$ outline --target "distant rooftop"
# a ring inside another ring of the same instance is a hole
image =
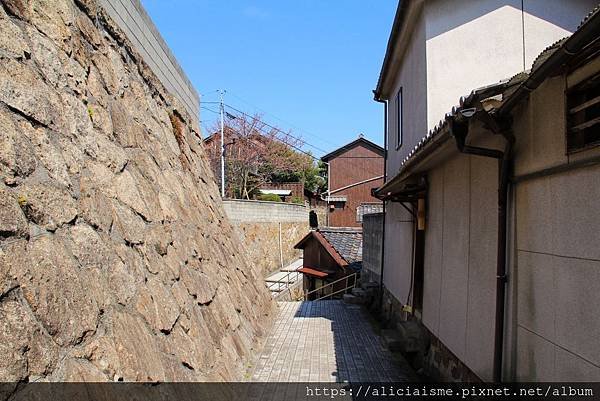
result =
[[[317,230],[332,246],[340,255],[345,260],[348,262],[350,268],[359,269],[362,265],[362,228],[342,227],[324,227]]]
[[[367,139],[361,134],[357,139],[329,153],[321,157],[321,161],[326,161],[333,158],[342,153],[358,145],[362,145],[367,147],[371,149],[375,152],[379,154],[383,157],[384,149],[380,146],[373,142]]]

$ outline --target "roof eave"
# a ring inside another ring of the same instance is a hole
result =
[[[409,11],[421,5],[422,0],[412,1],[400,0],[396,12],[393,23],[391,32],[388,41],[386,51],[376,87],[373,91],[375,101],[385,100],[383,95],[390,75],[393,75],[394,56],[398,53],[402,52],[404,42],[408,42],[411,33],[415,23],[411,19],[406,17],[411,13]]]
[[[313,235],[333,259],[340,267],[347,267],[348,263],[339,253],[327,240],[321,233],[317,231],[313,231]]]
[[[376,151],[380,153],[383,158],[384,151],[383,147],[382,147],[371,141],[363,137],[357,139],[340,147],[321,157],[320,161],[326,162],[344,151],[348,150],[359,143],[364,142],[368,146],[372,147]]]
[[[340,267],[345,267],[349,264],[325,238],[322,234],[317,231],[311,231],[294,246],[295,249],[303,249],[306,242],[311,238],[315,238],[323,247],[333,259]]]

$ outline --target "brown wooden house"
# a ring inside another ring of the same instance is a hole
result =
[[[310,301],[330,295],[334,298],[341,298],[346,287],[353,284],[354,276],[346,280],[339,280],[360,271],[362,266],[362,230],[355,228],[323,228],[309,232],[294,248],[303,250],[303,266],[298,271],[304,274],[304,291]],[[330,287],[326,285],[334,282]]]
[[[362,214],[382,212],[382,202],[371,196],[371,188],[378,187],[383,184],[384,154],[384,149],[378,145],[366,139],[361,135],[358,139],[329,153],[320,159],[328,164],[328,191],[326,199],[328,205],[327,226],[332,227],[360,227],[362,223]]]

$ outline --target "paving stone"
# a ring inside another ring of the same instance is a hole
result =
[[[416,376],[406,361],[382,346],[380,337],[376,333],[361,309],[356,305],[350,305],[338,300],[322,301],[280,302],[280,313],[268,338],[252,376],[252,381],[275,382],[393,382],[416,381]]]

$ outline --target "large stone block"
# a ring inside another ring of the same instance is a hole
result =
[[[23,184],[18,188],[19,198],[22,203],[22,207],[29,219],[34,223],[50,231],[55,231],[58,227],[71,222],[77,217],[78,213],[75,199],[65,190],[55,186],[45,183],[39,183],[35,184]]]
[[[85,277],[80,275],[79,268],[76,262],[62,243],[50,236],[41,236],[28,246],[26,264],[14,267],[12,273],[17,279],[20,284],[24,297],[36,318],[60,346],[66,346],[78,344],[87,336],[95,332],[100,312],[96,300],[90,292],[89,283],[85,283]],[[104,284],[100,282],[95,284],[100,286]]]
[[[205,156],[194,135],[195,123],[143,62],[133,46],[94,0],[5,0],[0,7],[0,32],[12,40],[0,40],[0,159],[0,353],[7,358],[0,362],[0,380],[100,381],[107,380],[162,381],[239,380],[244,367],[268,329],[274,304],[259,272],[226,217]],[[169,117],[177,114],[182,126],[175,132]],[[292,226],[286,240],[302,234],[300,228]]]
[[[31,51],[23,33],[19,27],[11,21],[9,17],[4,11],[4,9],[0,8],[0,50],[12,57],[19,58],[25,57],[26,53],[30,55]]]
[[[2,236],[23,236],[27,233],[28,229],[27,221],[19,205],[17,197],[6,189],[1,187],[0,188],[0,232]]]
[[[32,68],[25,64],[12,59],[8,59],[0,63],[0,100],[11,107],[15,108],[28,117],[44,125],[58,127],[62,123],[59,112],[57,108],[60,104],[60,100],[58,96],[43,80]]]

